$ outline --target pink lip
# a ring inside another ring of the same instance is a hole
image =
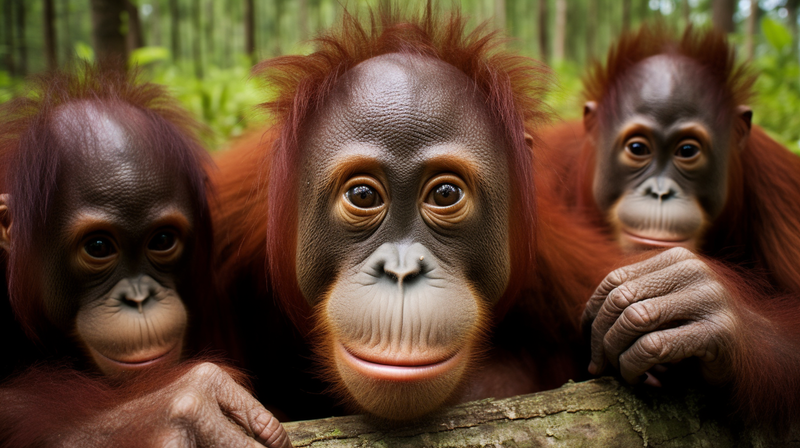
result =
[[[90,347],[90,350],[97,356],[101,357],[108,362],[127,370],[142,368],[156,364],[168,358],[176,349],[179,345],[174,345],[173,347],[155,356],[149,356],[136,358],[136,357],[126,360],[118,360],[107,357],[95,349]]]
[[[624,230],[621,232],[625,237],[634,242],[637,243],[648,246],[666,247],[685,246],[689,244],[691,238],[675,239],[660,239],[648,238],[636,235]]]
[[[395,360],[393,364],[389,364],[382,362],[377,362],[357,356],[345,348],[342,344],[338,344],[338,356],[349,367],[361,375],[379,380],[399,382],[410,382],[428,380],[441,376],[458,366],[463,356],[463,350],[449,357],[433,362],[427,362],[423,364],[409,360]]]

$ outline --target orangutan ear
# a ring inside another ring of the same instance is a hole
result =
[[[534,141],[533,137],[530,133],[526,132],[525,131],[524,137],[526,146],[527,146],[529,150],[533,151]]]
[[[752,125],[752,119],[753,113],[751,107],[744,105],[740,105],[735,108],[736,117],[735,134],[738,141],[737,143],[740,150],[744,150],[747,145]]]
[[[11,217],[8,207],[9,194],[0,194],[0,247],[6,251],[10,251],[10,247],[11,243],[10,239]]]
[[[584,128],[587,133],[591,131],[596,123],[596,115],[598,104],[594,101],[587,101],[584,105],[583,118]]]

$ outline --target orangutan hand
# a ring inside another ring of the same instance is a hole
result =
[[[732,344],[740,320],[732,309],[733,297],[717,278],[708,265],[687,249],[673,248],[642,262],[615,270],[604,279],[589,301],[582,317],[584,330],[591,326],[591,347],[592,355],[589,370],[591,374],[602,374],[609,362],[630,383],[644,382],[654,385],[661,384],[648,370],[663,364],[675,363],[690,357],[697,357],[701,362],[704,379],[714,385],[729,380],[728,366]]]

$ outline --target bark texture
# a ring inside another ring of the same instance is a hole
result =
[[[580,383],[569,383],[556,390],[498,400],[488,399],[458,405],[414,423],[401,425],[375,421],[363,416],[349,416],[284,424],[295,448],[310,447],[562,447],[740,447],[800,446],[800,431],[793,431],[779,440],[756,430],[748,430],[738,425],[726,423],[726,419],[707,405],[711,400],[702,394],[691,391],[680,392],[626,387],[609,377]]]

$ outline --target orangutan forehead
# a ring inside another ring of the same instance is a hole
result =
[[[453,138],[454,133],[463,132],[465,116],[473,126],[487,123],[488,112],[474,84],[465,74],[449,64],[433,58],[395,53],[375,57],[356,66],[340,79],[326,108],[328,115],[341,120],[343,125],[349,127],[348,134],[390,140],[399,136],[416,138],[423,142],[447,141]]]
[[[108,159],[130,158],[132,154],[132,148],[135,144],[130,128],[133,121],[143,118],[142,112],[132,106],[123,103],[115,104],[110,104],[99,101],[82,100],[71,102],[60,106],[55,110],[51,124],[52,130],[57,137],[64,150],[79,158]]]

